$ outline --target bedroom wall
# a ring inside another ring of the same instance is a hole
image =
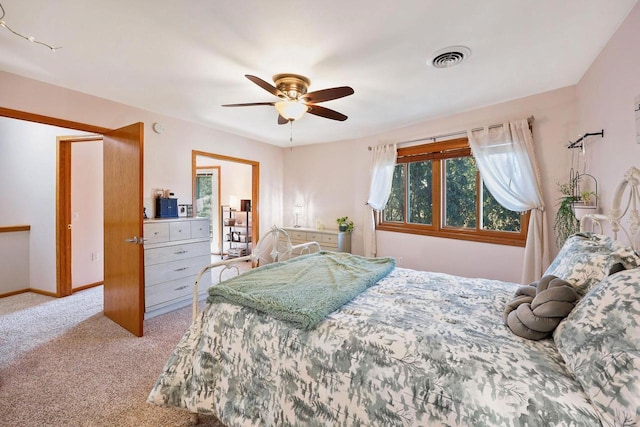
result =
[[[20,285],[4,291],[22,290],[28,287],[39,289],[49,292],[55,292],[56,263],[55,254],[55,223],[56,137],[60,135],[76,135],[80,132],[56,127],[0,117],[0,183],[2,183],[3,203],[0,203],[0,225],[7,226],[24,224],[32,226],[29,235],[28,268],[29,283]],[[5,266],[5,268],[18,268],[19,264]]]
[[[369,188],[369,169],[370,155],[367,146],[409,140],[448,133],[534,115],[533,133],[537,157],[543,179],[543,187],[552,256],[557,253],[551,227],[555,210],[555,201],[559,195],[555,183],[564,177],[564,166],[570,157],[565,146],[570,137],[575,134],[576,100],[575,87],[573,86],[438,119],[427,121],[370,138],[310,146],[297,147],[285,151],[284,194],[284,218],[286,226],[293,223],[292,207],[296,201],[304,201],[305,214],[300,223],[313,228],[317,219],[328,228],[337,228],[335,221],[336,217],[347,215],[355,220],[355,228],[352,238],[353,253],[363,254],[362,227]],[[399,265],[410,268],[443,272],[465,276],[482,277],[518,282],[521,276],[523,248],[389,232],[378,232],[379,255],[396,257]]]
[[[634,99],[640,95],[640,50],[637,45],[640,38],[640,2],[632,10],[579,82],[577,86],[578,107],[577,130],[580,134],[605,130],[604,138],[589,138],[586,143],[588,169],[598,180],[601,206],[606,207],[610,206],[615,188],[622,178],[625,171],[632,166],[640,168],[640,145],[636,141],[636,132],[640,132],[636,127],[634,107]]]
[[[71,267],[72,289],[104,281],[104,241],[103,226],[104,222],[103,207],[103,147],[102,140],[96,141],[73,143],[71,147],[71,219],[72,223],[71,244],[72,258]]]
[[[623,171],[632,165],[638,166],[640,147],[635,141],[634,98],[640,94],[640,52],[635,44],[640,38],[640,3],[634,8],[577,85],[500,104],[420,123],[370,138],[299,147],[284,150],[212,129],[0,71],[0,106],[112,128],[138,121],[145,121],[145,194],[150,198],[158,182],[164,182],[180,196],[179,203],[190,203],[191,181],[191,149],[261,161],[261,230],[275,223],[293,225],[293,204],[303,200],[306,210],[299,223],[313,227],[319,220],[328,228],[336,228],[335,217],[348,215],[357,223],[352,242],[354,253],[363,253],[362,224],[368,189],[369,145],[409,140],[535,115],[534,140],[542,175],[550,240],[555,241],[551,228],[558,194],[555,183],[566,179],[570,156],[565,146],[579,134],[605,129],[605,137],[587,144],[590,172],[598,178],[602,205],[610,203],[612,192]],[[394,255],[402,266],[467,275],[519,281],[523,249],[518,248],[386,232],[378,232],[380,255]],[[38,251],[45,253],[38,274],[31,273],[31,286],[50,292],[55,291],[55,283],[42,283],[55,278],[53,228],[38,238]],[[46,207],[39,210],[43,222],[53,223],[53,212]],[[167,131],[159,135],[150,130],[153,122],[162,122]],[[54,193],[45,191],[45,201]],[[8,217],[0,210],[3,223]],[[554,256],[557,250],[552,243],[551,251]]]
[[[144,157],[144,178],[145,206],[153,196],[153,189],[160,185],[171,188],[179,197],[179,203],[191,203],[191,151],[197,150],[256,161],[260,162],[260,198],[261,202],[260,219],[260,230],[265,230],[274,223],[281,223],[283,149],[182,120],[165,116],[71,90],[0,71],[0,106],[17,110],[110,128],[117,128],[135,122],[145,122]],[[27,193],[43,192],[36,209],[35,201],[28,213],[8,222],[24,223],[32,218],[44,227],[36,237],[32,232],[32,248],[36,247],[40,261],[30,266],[30,287],[48,292],[55,292],[55,245],[54,212],[55,194],[54,187],[47,185],[37,188],[29,187],[22,190]],[[37,142],[51,154],[55,166],[55,138],[46,137]],[[161,134],[154,133],[151,127],[154,122],[161,122],[166,130]],[[0,217],[3,223],[8,220],[0,206]],[[49,174],[46,179],[52,185],[54,175]],[[21,202],[17,202],[18,209],[25,205]],[[70,134],[67,130],[61,134]],[[8,181],[1,182],[8,186]]]

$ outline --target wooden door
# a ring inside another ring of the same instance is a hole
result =
[[[104,160],[104,311],[105,315],[138,337],[143,335],[144,305],[144,274],[142,237],[143,231],[143,123],[136,123],[104,134],[103,144]]]

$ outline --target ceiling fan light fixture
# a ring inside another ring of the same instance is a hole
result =
[[[287,100],[285,101],[280,101],[275,103],[275,106],[279,114],[286,119],[290,121],[298,120],[307,112],[308,108],[305,104],[300,102]]]

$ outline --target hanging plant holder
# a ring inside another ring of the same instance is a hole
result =
[[[586,133],[575,141],[570,141],[567,147],[571,150],[571,168],[568,182],[562,184],[558,183],[559,190],[562,195],[557,205],[558,209],[554,221],[553,228],[556,235],[556,244],[561,247],[569,236],[580,230],[580,222],[587,214],[596,214],[599,208],[598,203],[598,188],[596,178],[590,174],[575,172],[579,170],[586,171],[586,138],[595,137],[604,138],[604,129],[599,132]]]
[[[574,177],[572,177],[573,199],[573,210],[575,218],[579,221],[587,214],[593,214],[597,213],[599,208],[598,203],[598,187],[596,178],[589,174],[584,174],[576,173]]]

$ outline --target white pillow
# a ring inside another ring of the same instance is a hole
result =
[[[592,233],[578,233],[569,237],[554,260],[542,276],[554,275],[570,283],[581,296],[585,294],[594,286],[610,274],[616,265],[621,265],[626,269],[640,267],[640,258],[634,250],[606,236]]]
[[[606,426],[621,426],[640,425],[640,268],[618,272],[608,277],[586,294],[565,320],[555,330],[554,337],[557,347],[568,367],[590,398],[594,407],[600,413],[602,424]]]

